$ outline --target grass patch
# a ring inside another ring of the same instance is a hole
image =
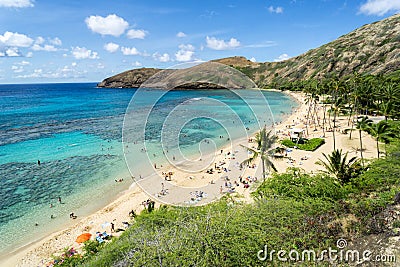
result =
[[[285,139],[281,141],[282,145],[286,146],[287,147],[293,148],[296,146],[298,149],[308,151],[314,151],[319,147],[325,143],[325,140],[321,138],[314,138],[307,140],[308,139],[303,139],[297,144],[292,141],[289,139]]]

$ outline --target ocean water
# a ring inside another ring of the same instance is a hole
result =
[[[206,139],[213,140],[218,148],[227,142],[226,137],[235,138],[243,137],[243,131],[254,132],[259,128],[259,124],[271,125],[275,122],[279,122],[297,106],[296,102],[286,95],[278,92],[263,91],[264,100],[249,90],[240,90],[240,96],[227,90],[212,90],[170,91],[154,104],[151,97],[156,91],[149,89],[144,89],[141,96],[136,89],[111,89],[97,88],[92,82],[82,84],[60,84],[0,85],[0,232],[3,240],[9,240],[0,247],[0,256],[8,253],[24,245],[37,240],[49,233],[63,228],[71,223],[68,214],[73,211],[79,216],[84,216],[104,206],[131,185],[130,173],[125,162],[122,138],[123,128],[131,134],[125,136],[127,142],[137,142],[143,136],[148,154],[156,158],[165,148],[172,150],[179,146],[184,157],[196,156],[199,142]],[[141,175],[140,162],[139,161],[133,175]],[[124,178],[124,182],[116,183],[114,179]],[[267,99],[270,109],[265,109],[265,99]],[[127,108],[133,96],[136,101]],[[141,126],[145,131],[138,131]],[[58,196],[63,200],[58,203]]]

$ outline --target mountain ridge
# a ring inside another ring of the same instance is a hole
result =
[[[253,62],[241,56],[237,56],[213,60],[210,61],[221,63],[235,68],[241,71],[252,79],[260,87],[273,86],[297,80],[320,79],[328,78],[334,76],[342,77],[357,72],[363,74],[372,74],[374,75],[391,73],[400,69],[400,13],[379,21],[364,25],[348,33],[341,36],[335,40],[319,47],[310,50],[302,54],[284,61],[274,62]],[[127,71],[105,79],[97,85],[100,87],[139,87],[142,83],[153,75],[162,69],[142,68]]]

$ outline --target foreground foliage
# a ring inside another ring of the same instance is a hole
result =
[[[228,198],[204,207],[184,208],[163,207],[153,213],[141,215],[133,226],[116,242],[105,247],[103,251],[93,257],[93,259],[84,266],[132,266],[256,266],[262,263],[257,257],[257,253],[266,245],[270,248],[281,249],[294,249],[319,248],[333,244],[337,229],[316,225],[317,220],[328,222],[337,216],[331,212],[333,206],[331,203],[317,200],[307,200],[300,202],[294,202],[289,199],[262,199],[251,205],[231,202]]]
[[[61,266],[264,266],[268,265],[291,266],[293,262],[284,263],[275,261],[274,263],[260,261],[256,254],[267,245],[269,250],[312,249],[320,251],[329,247],[335,248],[336,241],[340,238],[351,240],[373,234],[393,235],[381,214],[392,201],[396,193],[400,191],[400,145],[397,138],[388,146],[386,158],[377,159],[368,166],[368,170],[357,176],[353,176],[345,183],[340,183],[337,178],[328,174],[308,174],[299,169],[289,169],[285,174],[274,174],[260,185],[253,195],[256,203],[250,204],[241,203],[228,195],[215,203],[200,207],[170,207],[164,206],[151,211],[146,210],[136,217],[132,225],[120,237],[101,247],[88,243],[85,254],[65,258]],[[308,266],[309,262],[297,263],[298,266]],[[316,266],[329,266],[329,263],[321,262]]]
[[[344,185],[338,183],[336,178],[324,174],[310,175],[298,169],[292,169],[283,174],[275,174],[264,182],[253,194],[256,199],[255,204],[242,204],[234,201],[228,196],[218,202],[202,207],[183,208],[163,207],[150,213],[146,211],[136,218],[135,223],[115,242],[108,245],[99,253],[95,254],[84,262],[84,266],[241,266],[252,266],[269,265],[257,259],[257,253],[266,245],[271,249],[313,249],[317,250],[335,246],[335,241],[342,237],[350,240],[364,235],[381,233],[388,230],[383,221],[375,218],[392,201],[394,196],[400,189],[400,167],[397,163],[399,158],[393,153],[385,159],[376,160],[369,166],[369,170]],[[345,225],[341,221],[353,213],[354,219]],[[323,262],[318,266],[324,266]]]
[[[325,173],[333,175],[337,180],[343,184],[348,183],[351,179],[356,177],[362,172],[362,168],[359,160],[355,157],[349,158],[347,161],[348,153],[344,153],[340,150],[336,149],[331,154],[327,155],[324,153],[322,154],[325,160],[319,160],[315,163],[322,166],[325,168]]]

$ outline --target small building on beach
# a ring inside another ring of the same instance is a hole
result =
[[[304,134],[304,129],[296,128],[291,128],[290,130],[289,128],[289,132],[288,134],[292,142],[296,143],[301,139],[303,138]]]

